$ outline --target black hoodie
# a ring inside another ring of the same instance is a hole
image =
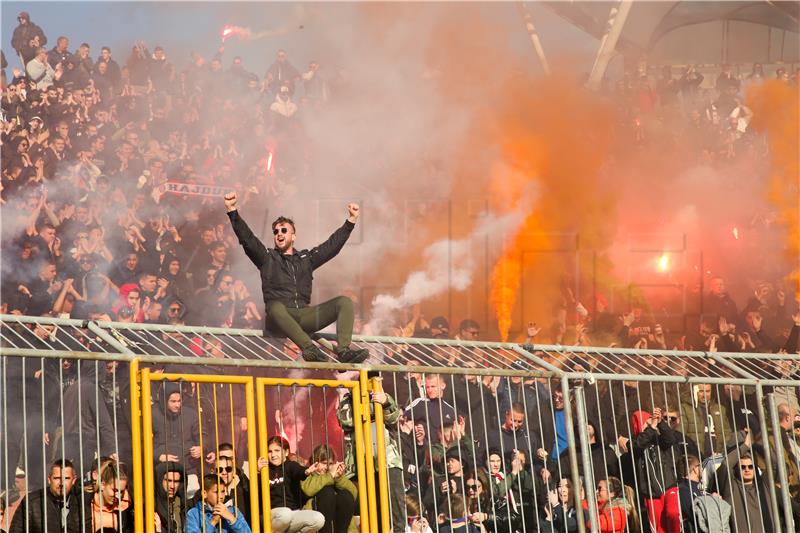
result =
[[[174,462],[164,462],[158,464],[155,468],[155,509],[160,518],[163,533],[181,533],[185,524],[186,503],[185,499],[186,497],[184,489],[185,472],[182,466]],[[170,501],[167,493],[163,486],[163,479],[168,471],[171,472],[176,472],[180,474],[180,483],[174,499]]]
[[[158,463],[160,455],[174,455],[181,462],[187,466],[187,471],[192,473],[199,469],[199,460],[190,457],[190,448],[200,445],[201,435],[201,426],[196,404],[186,400],[188,395],[183,393],[191,385],[165,382],[161,391],[160,399],[153,407],[153,424],[154,458]],[[175,392],[182,393],[182,405],[178,413],[173,413],[167,409],[167,400]],[[202,437],[204,450],[203,455],[212,450],[208,428],[202,427]]]

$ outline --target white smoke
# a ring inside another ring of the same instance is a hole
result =
[[[429,299],[434,298],[451,289],[459,291],[467,289],[472,283],[476,265],[472,252],[478,242],[486,238],[488,234],[499,236],[515,235],[533,206],[534,195],[532,185],[519,201],[514,210],[501,216],[490,212],[478,220],[473,231],[469,236],[459,240],[440,240],[428,246],[422,253],[422,263],[426,266],[421,270],[415,271],[410,274],[397,295],[381,294],[375,297],[372,303],[372,316],[366,330],[376,332],[381,331],[392,323],[394,313]]]

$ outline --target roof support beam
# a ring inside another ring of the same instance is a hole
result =
[[[618,4],[611,8],[607,25],[606,32],[602,38],[600,43],[595,61],[587,83],[588,88],[595,91],[599,89],[607,67],[616,51],[616,46],[623,29],[632,5],[632,0],[621,0]]]

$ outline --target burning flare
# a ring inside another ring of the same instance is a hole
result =
[[[668,253],[663,253],[659,258],[657,262],[657,267],[658,271],[663,272],[668,272],[670,264]]]

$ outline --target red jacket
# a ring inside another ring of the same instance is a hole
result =
[[[663,496],[663,510],[661,518],[661,525],[667,533],[681,533],[681,514],[680,507],[679,490],[677,486],[673,486],[666,491]]]
[[[619,500],[606,505],[606,502],[598,501],[598,509],[605,509],[598,514],[598,524],[601,533],[625,533],[627,525],[627,512],[626,508],[620,505]]]

